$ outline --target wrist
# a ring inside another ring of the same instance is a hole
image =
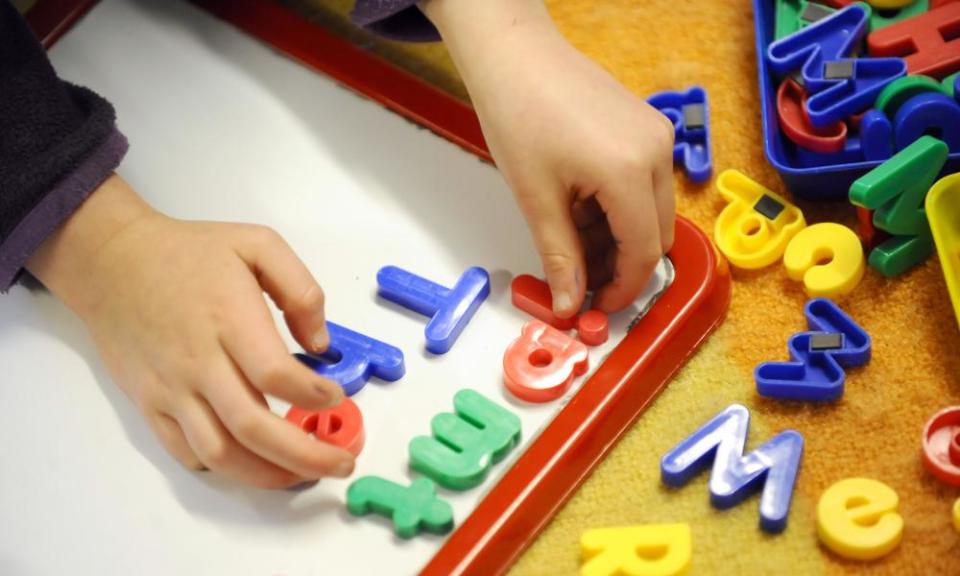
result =
[[[495,83],[492,79],[505,64],[554,41],[563,41],[552,20],[542,0],[423,0],[417,6],[438,29],[457,68],[473,98],[483,86]]]
[[[133,223],[145,217],[158,214],[148,205],[117,175],[112,175],[104,181],[78,209],[51,235],[46,239],[27,261],[26,268],[54,294],[82,318],[95,306],[101,295],[96,283],[96,274],[93,270],[105,248]]]
[[[468,24],[473,24],[482,29],[493,25],[492,31],[500,31],[511,27],[538,26],[550,21],[549,15],[542,0],[485,0],[481,3],[474,0],[422,0],[417,4],[420,9],[442,33],[443,29]]]

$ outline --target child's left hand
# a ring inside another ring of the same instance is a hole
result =
[[[673,127],[671,121],[629,91],[606,72],[571,46],[555,29],[541,2],[534,0],[430,0],[421,6],[441,31],[473,99],[492,156],[513,191],[531,229],[554,300],[554,312],[565,318],[579,311],[587,288],[597,290],[593,306],[613,312],[631,304],[643,289],[659,260],[672,246],[675,206],[672,169]]]

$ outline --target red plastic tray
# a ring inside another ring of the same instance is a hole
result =
[[[721,320],[729,304],[731,285],[725,260],[719,258],[709,239],[691,222],[678,217],[674,247],[669,254],[677,272],[672,285],[520,457],[447,540],[422,571],[422,575],[488,575],[504,573],[535,538]],[[306,21],[288,9],[269,0],[191,0],[198,5],[365,96],[430,129],[483,159],[491,160],[475,114],[469,106],[424,81]],[[96,2],[96,0],[41,0],[26,16],[47,48]]]

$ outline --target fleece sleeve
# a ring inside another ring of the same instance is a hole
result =
[[[417,0],[357,0],[351,15],[353,22],[357,25],[389,38],[410,41],[438,41],[440,37],[436,29],[417,7]]]
[[[59,80],[44,51],[19,13],[8,0],[0,0],[0,291],[6,291],[14,281],[30,256],[49,235],[57,229],[112,172],[127,151],[127,141],[116,127],[114,109],[106,100],[90,90]]]

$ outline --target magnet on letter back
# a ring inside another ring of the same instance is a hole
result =
[[[730,169],[720,174],[717,184],[723,198],[729,202],[715,222],[715,240],[720,250],[734,266],[747,269],[761,268],[776,262],[782,255],[790,239],[806,225],[801,210],[778,195],[768,190],[739,171]]]
[[[532,320],[523,327],[521,336],[512,342],[504,353],[503,364],[505,385],[512,394],[518,398],[531,402],[547,402],[560,397],[568,389],[574,378],[585,373],[588,367],[588,350],[584,344],[539,320]]]
[[[777,110],[779,121],[779,125],[784,135],[799,146],[818,153],[827,154],[837,153],[843,151],[847,139],[848,127],[845,121],[840,121],[826,127],[818,128],[811,125],[806,109],[807,93],[794,79],[788,78],[781,83],[777,91]]]
[[[824,18],[834,12],[835,9],[816,2],[805,0],[777,0],[775,22],[774,41],[790,35],[803,28]]]
[[[845,373],[843,369],[859,366],[868,363],[871,352],[871,338],[857,323],[834,303],[826,298],[817,298],[808,302],[805,307],[809,331],[795,334],[788,340],[791,362],[766,362],[756,366],[755,377],[758,392],[763,396],[784,399],[812,401],[832,401],[840,397],[844,391]]]
[[[712,174],[712,163],[709,120],[709,110],[706,90],[700,87],[694,86],[683,92],[664,91],[648,97],[648,103],[669,118],[674,126],[674,163],[681,163],[688,177],[694,182],[705,182]]]
[[[767,59],[775,73],[785,76],[797,70],[801,71],[804,86],[810,95],[805,107],[813,126],[826,127],[869,108],[885,85],[906,74],[906,64],[900,58],[853,58],[854,54],[866,32],[871,10],[868,5],[858,3],[846,7],[791,35],[771,43],[767,50]]]

